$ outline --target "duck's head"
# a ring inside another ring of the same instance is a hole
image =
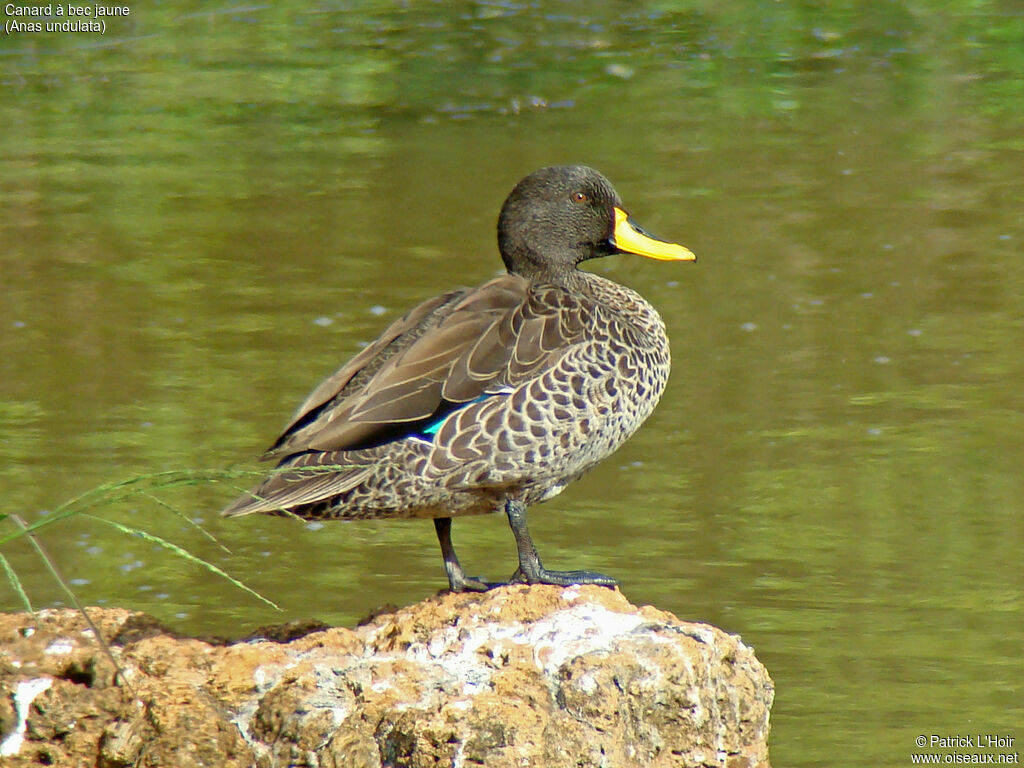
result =
[[[498,222],[499,249],[508,271],[533,280],[562,282],[570,278],[579,263],[592,258],[619,253],[630,253],[661,260],[695,260],[695,255],[683,246],[655,239],[630,221],[614,188],[602,174],[587,166],[554,166],[540,169],[519,182],[505,201]]]

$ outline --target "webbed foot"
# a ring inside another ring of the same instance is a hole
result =
[[[597,572],[584,570],[566,571],[549,570],[542,567],[538,558],[536,562],[537,568],[532,570],[528,573],[524,572],[522,565],[518,568],[510,579],[510,583],[543,584],[566,586],[581,584],[592,584],[614,588],[618,585],[618,581],[611,577]]]
[[[501,585],[488,582],[478,577],[474,577],[466,576],[460,568],[457,573],[448,572],[449,584],[449,590],[452,592],[484,592]]]
[[[590,571],[557,571],[544,569],[526,525],[526,507],[521,502],[510,500],[506,502],[505,510],[516,542],[519,560],[519,566],[511,578],[509,583],[546,584],[565,586],[577,584],[594,584],[614,588],[619,584],[616,579],[603,574]]]
[[[478,577],[471,577],[466,575],[456,555],[451,539],[451,518],[438,518],[433,521],[442,551],[446,573],[448,578],[450,592],[483,592],[500,585],[487,582]]]

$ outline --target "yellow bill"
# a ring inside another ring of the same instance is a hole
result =
[[[677,244],[655,239],[630,222],[627,215],[622,209],[615,207],[615,224],[612,243],[618,250],[660,260],[680,260],[693,261],[697,258],[689,249]]]

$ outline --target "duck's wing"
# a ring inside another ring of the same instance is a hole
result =
[[[388,360],[406,349],[428,330],[439,323],[448,309],[472,290],[462,289],[443,294],[423,302],[392,323],[377,339],[369,344],[352,359],[319,384],[299,407],[288,425],[272,446],[262,455],[264,460],[276,458],[302,450],[299,446],[304,439],[317,432],[327,424],[336,420],[346,401],[363,390],[368,382]]]
[[[514,386],[541,373],[585,333],[592,307],[588,301],[554,285],[535,286],[515,275],[503,275],[475,289],[450,294],[425,303],[394,324],[377,340],[316,389],[267,456],[281,458],[308,451],[326,452],[360,449],[422,433],[461,405]]]

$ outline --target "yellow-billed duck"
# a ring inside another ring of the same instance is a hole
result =
[[[618,448],[652,412],[665,388],[671,362],[665,325],[655,309],[634,290],[578,268],[582,261],[626,252],[661,260],[694,260],[689,249],[653,238],[631,222],[606,177],[586,166],[546,167],[524,178],[505,200],[498,222],[498,246],[508,273],[474,288],[458,289],[423,302],[387,328],[383,334],[314,390],[264,458],[278,461],[277,471],[223,511],[228,517],[255,513],[286,514],[305,519],[427,518],[434,520],[451,591],[484,590],[495,585],[464,574],[451,541],[451,519],[457,516],[505,511],[517,546],[519,564],[511,582],[616,585],[614,578],[590,571],[545,570],[526,526],[526,507],[549,499]]]

